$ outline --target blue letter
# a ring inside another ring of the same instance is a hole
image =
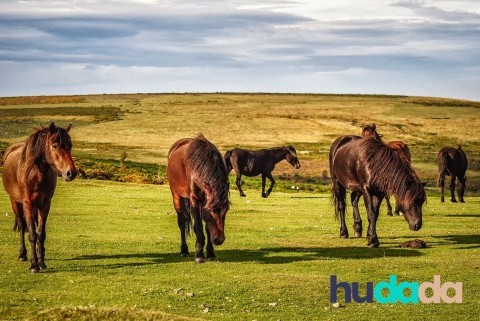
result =
[[[330,278],[330,299],[331,303],[334,303],[338,302],[337,299],[337,292],[338,288],[343,288],[345,291],[345,302],[347,303],[351,303],[351,288],[349,284],[345,282],[343,282],[337,283],[337,279],[336,275],[331,275]]]
[[[358,303],[362,303],[366,302],[371,303],[373,302],[373,282],[367,282],[366,285],[366,294],[363,298],[359,296],[359,286],[358,282],[353,282],[352,285],[352,297],[354,301]]]

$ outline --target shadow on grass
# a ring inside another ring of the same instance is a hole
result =
[[[384,257],[412,257],[422,255],[421,251],[413,249],[391,248],[386,247],[382,248],[373,249],[366,247],[345,247],[323,248],[278,247],[276,248],[264,248],[256,250],[248,250],[244,249],[238,250],[228,249],[226,250],[216,249],[216,253],[218,262],[223,263],[232,262],[230,263],[252,262],[264,264],[283,264],[306,261],[345,259],[372,259]],[[89,261],[114,260],[115,263],[106,262],[101,264],[96,264],[92,267],[115,268],[119,268],[133,266],[141,266],[155,264],[164,264],[184,262],[194,262],[194,258],[193,254],[186,258],[182,257],[177,253],[126,253],[124,254],[104,254],[84,255],[68,259],[68,261]],[[137,262],[120,262],[126,260],[134,260]],[[92,268],[91,264],[88,268]]]
[[[480,248],[480,235],[447,235],[443,236],[432,236],[435,238],[444,240],[437,243],[439,244],[452,245],[450,244],[457,245],[463,245],[458,249],[469,249]]]
[[[447,214],[443,216],[447,217],[451,217],[468,218],[480,218],[480,214]]]

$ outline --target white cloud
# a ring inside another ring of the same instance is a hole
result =
[[[61,93],[192,91],[230,91],[383,93],[436,95],[448,92],[455,97],[480,99],[480,76],[470,71],[480,69],[480,1],[379,1],[375,0],[283,1],[188,1],[182,0],[160,1],[99,1],[43,1],[2,1],[0,5],[0,95],[15,95]]]

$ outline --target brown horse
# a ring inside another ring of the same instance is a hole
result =
[[[207,243],[206,248],[207,260],[215,260],[215,255],[212,243],[220,246],[225,240],[224,226],[226,214],[229,209],[229,187],[228,176],[222,156],[216,147],[200,134],[194,138],[184,138],[174,143],[170,149],[168,155],[167,176],[172,194],[174,207],[177,213],[177,220],[181,236],[181,256],[188,256],[189,252],[186,242],[186,235],[189,231],[190,224],[192,216],[194,221],[194,231],[196,236],[195,261],[200,264],[205,261],[203,249],[205,245],[205,237],[203,232],[202,219],[206,224]]]
[[[33,134],[24,142],[13,145],[6,150],[4,157],[4,166],[2,179],[5,190],[9,194],[13,210],[16,216],[14,228],[19,230],[21,243],[18,260],[27,261],[27,253],[24,234],[28,230],[31,252],[31,262],[30,271],[35,272],[46,268],[45,261],[45,249],[44,244],[46,236],[45,227],[56,185],[58,173],[62,176],[65,181],[71,181],[76,177],[77,171],[71,155],[72,143],[69,135],[70,125],[65,129],[57,127],[52,122],[49,127],[40,129]]]
[[[297,157],[295,148],[292,146],[288,146],[284,147],[278,147],[267,149],[256,150],[254,151],[245,149],[237,148],[226,152],[224,156],[228,174],[233,168],[236,174],[236,185],[242,198],[246,196],[241,187],[241,180],[242,174],[251,177],[256,176],[261,174],[262,180],[262,197],[267,198],[273,189],[275,182],[272,173],[276,164],[283,160],[285,160],[298,170],[300,167],[300,163]],[[268,190],[265,193],[266,177],[270,180],[271,184]]]
[[[358,198],[363,195],[368,216],[369,225],[367,235],[368,245],[372,247],[378,247],[380,243],[376,234],[376,223],[381,202],[386,195],[395,195],[400,208],[409,224],[410,229],[417,231],[422,227],[422,206],[426,199],[424,188],[414,171],[409,163],[403,161],[397,153],[377,139],[363,138],[359,136],[343,136],[335,140],[330,149],[329,158],[332,183],[332,191],[335,207],[335,213],[341,220],[340,237],[348,239],[348,230],[345,223],[346,193],[347,189],[351,190],[354,220],[355,237],[361,237],[362,231],[362,222],[358,209]],[[353,204],[353,200],[357,200],[357,204]]]
[[[406,144],[401,141],[391,141],[386,143],[388,147],[392,148],[393,150],[397,152],[400,157],[406,162],[411,163],[411,154],[409,148]],[[382,142],[382,135],[376,132],[376,124],[370,125],[362,125],[362,137],[371,137],[376,139]],[[392,207],[388,196],[386,194],[385,199],[387,207],[387,215],[391,216],[400,214],[400,210],[398,206],[396,206],[395,210],[392,214]]]
[[[461,187],[457,191],[459,200],[463,203],[467,177],[465,175],[467,169],[468,163],[466,155],[461,146],[457,146],[457,148],[451,147],[443,147],[438,154],[438,160],[439,176],[437,185],[441,187],[441,202],[444,202],[444,194],[445,176],[451,176],[450,188],[451,196],[451,202],[457,202],[454,194],[457,177]]]

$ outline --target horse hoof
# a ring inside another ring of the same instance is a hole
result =
[[[452,199],[451,202],[453,203],[457,203],[456,199]]]
[[[188,257],[189,257],[189,253],[180,253],[180,256],[185,258]]]
[[[361,238],[362,237],[362,233],[360,232],[355,232],[355,238]]]
[[[378,243],[374,243],[367,245],[371,248],[377,248],[381,245]]]
[[[19,256],[18,259],[18,261],[24,262],[27,261],[27,257],[25,256]]]
[[[40,265],[39,266],[40,270],[44,270],[48,268],[47,267],[45,263],[43,262],[38,264]]]
[[[240,194],[240,197],[246,197],[246,195],[244,194]]]
[[[30,267],[30,271],[33,273],[38,273],[39,271],[39,270],[38,266],[31,265],[33,266]]]
[[[212,261],[216,261],[216,257],[207,257],[207,259],[206,260],[211,262]]]
[[[462,203],[466,203],[465,202],[463,199],[459,201]]]
[[[387,216],[393,216],[393,215],[390,211],[389,213],[388,211]]]
[[[205,262],[205,258],[197,258],[199,257],[195,258],[195,263],[200,264]]]
[[[344,239],[348,239],[349,237],[348,233],[347,235],[340,235],[340,238]]]

